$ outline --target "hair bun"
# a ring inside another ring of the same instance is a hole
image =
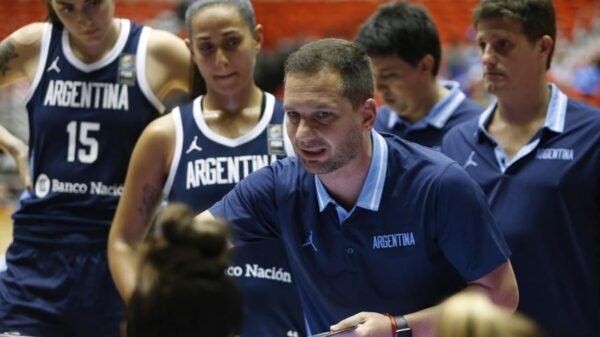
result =
[[[188,206],[178,203],[174,203],[167,206],[160,216],[158,221],[162,234],[168,245],[184,247],[188,248],[193,247],[199,251],[206,258],[217,258],[223,255],[226,251],[228,247],[228,228],[223,222],[216,220],[204,220],[201,222],[195,219],[195,213]]]

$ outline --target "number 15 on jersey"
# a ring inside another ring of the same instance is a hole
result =
[[[95,162],[98,156],[98,150],[99,144],[96,138],[89,134],[100,130],[100,123],[94,122],[89,122],[81,121],[82,122],[72,121],[67,124],[66,131],[68,134],[68,144],[67,161],[70,162],[78,161],[82,163],[90,164]]]

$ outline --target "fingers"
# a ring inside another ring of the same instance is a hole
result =
[[[336,331],[349,328],[352,327],[358,326],[360,324],[364,323],[366,319],[364,311],[360,313],[356,314],[345,319],[335,324],[330,327],[331,331]]]
[[[390,323],[389,318],[385,315],[379,313],[369,312],[362,312],[347,318],[330,327],[332,331],[337,331],[351,327],[356,327],[356,329],[351,331],[346,334],[339,336],[352,336],[361,337],[365,336],[376,337],[389,337],[393,335],[392,329]]]

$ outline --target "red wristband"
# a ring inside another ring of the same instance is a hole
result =
[[[392,333],[392,337],[395,337],[398,329],[397,324],[395,318],[395,317],[388,313],[385,313],[385,315],[389,318],[391,325]]]

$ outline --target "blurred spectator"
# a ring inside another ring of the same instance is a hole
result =
[[[600,48],[598,51],[592,56],[588,62],[577,68],[575,70],[573,77],[573,88],[585,96],[600,98]]]
[[[279,97],[282,97],[282,91],[284,75],[284,62],[291,53],[298,49],[301,44],[299,41],[287,41],[280,43],[277,49],[258,54],[255,67],[255,79],[257,86],[263,90],[274,94]]]
[[[450,298],[443,303],[441,307],[440,317],[437,324],[435,337],[539,337],[543,336],[542,332],[534,322],[519,313],[512,314],[503,308],[497,306],[490,301],[488,297],[480,293],[473,292],[469,293],[461,293]]]

